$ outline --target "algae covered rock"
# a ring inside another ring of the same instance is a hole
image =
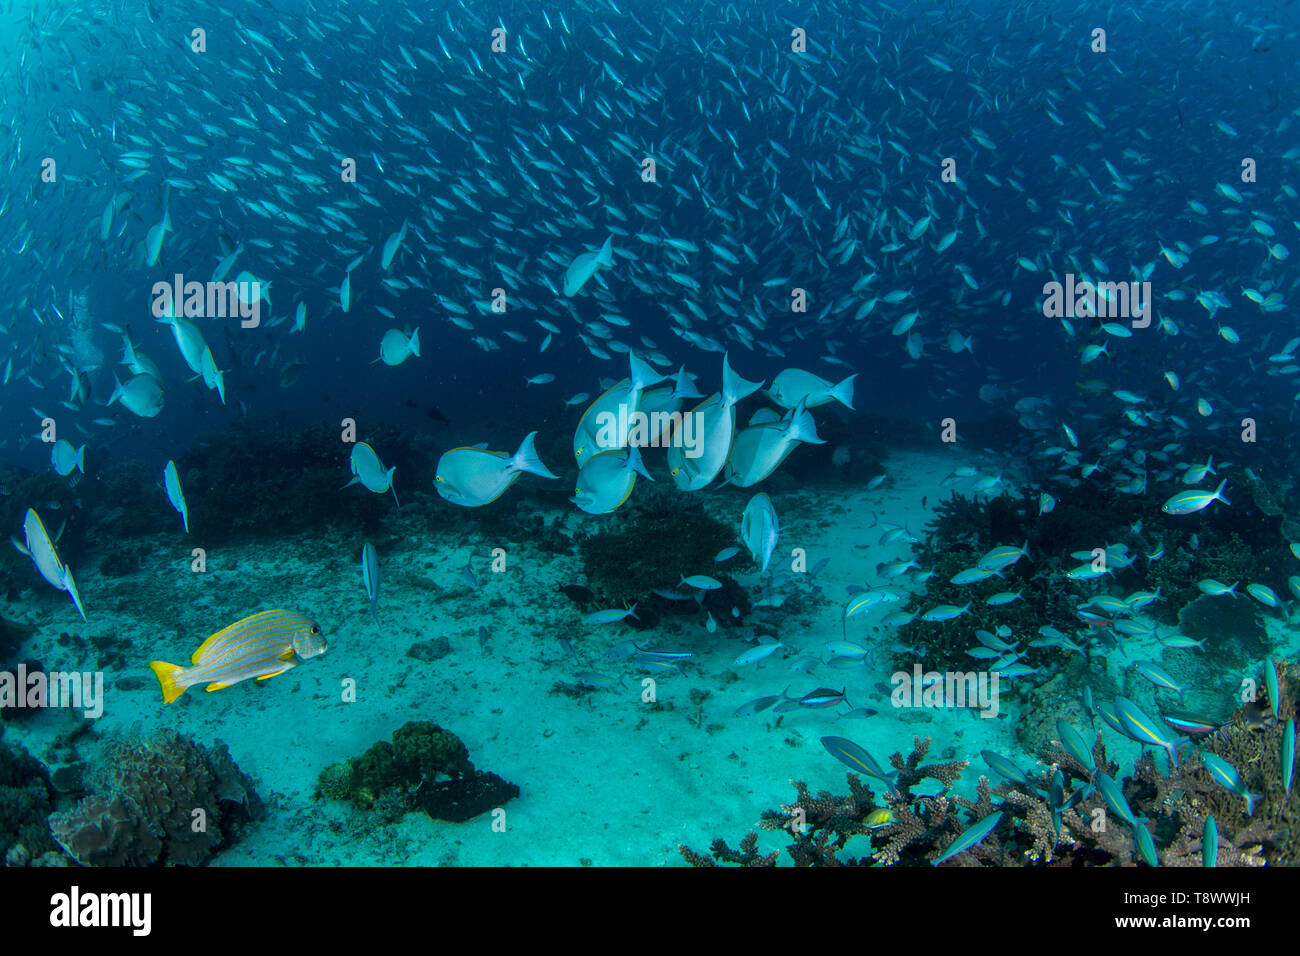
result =
[[[392,742],[380,741],[359,756],[324,769],[318,779],[317,796],[351,803],[358,810],[377,813],[384,820],[395,820],[411,810],[420,809],[437,819],[461,823],[504,804],[519,795],[519,788],[495,774],[475,769],[465,746],[455,734],[428,722],[408,722],[393,734]]]

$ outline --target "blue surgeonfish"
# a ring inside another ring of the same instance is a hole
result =
[[[1253,816],[1254,802],[1262,796],[1249,791],[1236,768],[1224,758],[1208,752],[1201,752],[1199,756],[1202,764],[1215,782],[1237,794],[1246,800],[1246,808],[1248,816]]]
[[[768,396],[784,409],[794,409],[802,402],[807,409],[837,401],[849,409],[853,409],[853,391],[856,374],[850,375],[836,385],[812,373],[796,368],[790,368],[779,373],[767,391]]]
[[[29,556],[44,579],[55,588],[67,592],[84,621],[86,617],[71,571],[60,561],[53,543],[37,513],[31,509],[27,509],[24,522],[25,547],[19,547],[20,551]]]
[[[161,661],[151,661],[150,666],[159,681],[165,703],[173,703],[191,686],[207,683],[206,691],[212,692],[251,678],[261,680],[283,673],[303,661],[320,655],[329,648],[318,625],[307,617],[292,611],[277,609],[253,614],[213,634],[193,653],[190,668]]]
[[[380,571],[375,546],[367,540],[363,546],[361,562],[363,582],[372,614],[378,622],[377,604],[379,595],[380,581]]]
[[[779,527],[775,510],[769,497],[764,492],[753,496],[746,505],[742,514],[740,537],[761,571],[766,572],[779,535]]]
[[[763,381],[749,381],[742,378],[731,369],[727,355],[724,351],[722,372],[723,386],[721,393],[715,393],[685,414],[693,417],[696,440],[694,449],[687,449],[683,443],[674,442],[667,450],[667,459],[674,482],[681,490],[698,491],[710,484],[722,470],[731,454],[735,433],[735,404],[762,387]]]
[[[365,442],[356,442],[353,447],[350,458],[350,465],[353,477],[344,488],[359,483],[372,492],[382,494],[391,490],[396,504],[400,507],[392,481],[396,466],[385,469],[375,450]]]
[[[569,499],[583,511],[592,514],[607,514],[622,506],[630,497],[638,474],[653,481],[653,477],[646,471],[638,448],[632,444],[621,454],[616,451],[602,452],[588,459],[579,472],[575,494]]]
[[[735,437],[726,468],[727,481],[739,487],[749,487],[762,481],[774,472],[799,443],[821,444],[825,441],[818,436],[814,419],[801,402],[787,417],[779,422],[751,426],[740,431]]]
[[[169,460],[164,469],[164,485],[166,494],[172,506],[182,517],[184,531],[188,534],[188,512],[186,500],[174,460]]]
[[[1000,823],[1003,813],[999,811],[990,814],[973,824],[960,834],[945,850],[940,856],[931,861],[932,865],[936,866],[978,844]]]
[[[534,447],[535,431],[527,435],[513,456],[501,451],[490,451],[481,446],[455,448],[441,455],[436,467],[435,488],[440,496],[452,503],[468,507],[478,507],[496,500],[524,471],[549,479],[558,479],[540,460]]]
[[[51,447],[51,464],[54,471],[62,477],[67,477],[74,469],[85,474],[84,459],[85,444],[76,449],[66,439],[58,439]]]
[[[577,255],[569,265],[563,277],[563,295],[570,298],[576,295],[599,269],[613,267],[612,236],[605,240],[598,252],[589,251]]]

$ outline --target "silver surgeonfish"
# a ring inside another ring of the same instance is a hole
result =
[[[575,458],[580,468],[594,455],[607,451],[616,451],[627,446],[630,435],[638,423],[645,389],[662,381],[666,378],[629,350],[629,376],[602,393],[584,412],[575,431],[573,447]]]
[[[727,464],[727,480],[738,487],[747,487],[759,483],[773,473],[799,443],[825,443],[817,434],[814,418],[802,403],[780,422],[754,425],[742,430],[736,437]]]
[[[742,516],[740,533],[741,539],[756,563],[760,565],[761,571],[766,572],[779,535],[779,527],[774,507],[768,495],[764,493],[758,493],[751,498],[745,507]]]
[[[350,457],[350,467],[354,477],[344,487],[359,483],[372,492],[383,494],[391,489],[395,502],[400,507],[392,481],[396,466],[385,469],[379,457],[372,447],[364,442],[357,442],[353,447]]]
[[[723,392],[714,394],[685,414],[694,417],[694,434],[699,438],[690,449],[682,443],[674,443],[667,449],[667,458],[673,480],[681,490],[692,491],[703,489],[716,478],[729,458],[735,433],[735,404],[762,387],[763,381],[754,382],[743,379],[730,368],[727,355],[723,354]]]
[[[836,401],[852,410],[854,381],[858,376],[853,373],[836,385],[810,372],[790,367],[777,375],[767,393],[783,409],[795,409],[802,400],[807,408],[813,408]]]
[[[645,468],[638,447],[632,444],[623,455],[616,451],[603,452],[590,458],[580,470],[574,495],[570,500],[582,510],[590,514],[604,514],[612,512],[623,505],[631,495],[638,475],[654,480]]]
[[[59,559],[54,544],[37,513],[31,509],[27,509],[24,522],[25,547],[19,546],[19,550],[30,557],[41,575],[51,586],[68,593],[83,621],[86,617],[71,571]]]
[[[452,503],[468,507],[478,507],[497,500],[525,471],[551,480],[559,478],[541,462],[534,445],[535,431],[527,435],[513,456],[505,452],[487,450],[485,446],[459,447],[448,451],[442,455],[436,467],[435,489],[441,497]]]
[[[563,293],[565,297],[574,297],[599,269],[613,267],[612,237],[609,237],[597,252],[583,252],[572,260],[563,277]]]

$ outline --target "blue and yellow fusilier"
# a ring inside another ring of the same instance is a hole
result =
[[[329,648],[318,625],[307,617],[292,611],[278,609],[260,612],[241,620],[208,637],[193,654],[188,668],[161,661],[150,662],[150,667],[159,680],[165,703],[173,703],[191,686],[206,683],[209,693],[251,678],[261,680],[283,673],[303,661],[323,654]]]
[[[997,827],[1003,816],[1003,812],[999,811],[990,814],[973,824],[961,833],[945,850],[942,854],[931,861],[931,865],[936,866],[978,844],[991,832]]]
[[[1263,795],[1250,792],[1236,768],[1226,760],[1213,753],[1203,752],[1199,755],[1202,764],[1215,782],[1245,799],[1247,814],[1253,817],[1253,809],[1255,802]]]
[[[1122,697],[1117,697],[1114,702],[1115,714],[1122,732],[1141,744],[1160,747],[1168,753],[1173,767],[1177,768],[1177,749],[1189,741],[1189,737],[1172,735],[1164,732],[1154,720],[1129,699]]]
[[[1168,499],[1162,507],[1163,512],[1174,515],[1184,515],[1194,513],[1202,510],[1215,501],[1219,501],[1227,505],[1231,505],[1229,501],[1222,495],[1227,482],[1225,478],[1213,492],[1201,490],[1191,490],[1178,493]]]

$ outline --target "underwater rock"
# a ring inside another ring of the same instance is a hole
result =
[[[395,820],[411,810],[420,808],[432,818],[460,823],[492,810],[519,795],[519,787],[494,774],[475,769],[462,742],[453,733],[428,722],[408,722],[393,734],[392,743],[380,741],[359,757],[325,768],[318,780],[317,795],[350,803],[359,810],[378,812],[384,820]]]
[[[199,865],[220,848],[234,842],[248,823],[262,816],[262,805],[249,780],[234,763],[225,744],[219,741],[210,750],[170,730],[161,730],[150,737],[128,738],[110,746],[106,761],[109,768],[102,792],[86,797],[70,810],[52,814],[48,822],[57,842],[80,864],[90,866],[148,865]]]
[[[0,665],[6,665],[18,651],[23,642],[35,632],[37,628],[0,617]]]
[[[1179,616],[1179,626],[1182,633],[1196,639],[1204,639],[1207,656],[1237,660],[1263,656],[1269,649],[1266,631],[1259,619],[1256,605],[1251,599],[1221,595],[1205,595],[1185,606]]]
[[[407,656],[430,664],[451,654],[452,650],[449,640],[446,636],[440,636],[433,640],[416,643],[408,649]]]
[[[730,578],[719,575],[714,557],[723,549],[736,543],[736,529],[708,516],[701,507],[674,503],[640,509],[635,516],[578,541],[588,587],[600,597],[601,604],[610,607],[640,599],[655,589],[678,591],[681,577],[702,573],[719,577],[727,591],[727,606],[723,613],[730,619],[730,607],[743,600],[742,615],[748,611],[748,599],[741,588],[726,589]],[[732,560],[733,570],[745,570],[753,564],[743,553]],[[726,623],[716,611],[714,615],[720,624]],[[693,604],[685,610],[694,612]]]
[[[47,768],[19,745],[11,746],[0,743],[0,860],[9,865],[26,865],[40,856],[57,850],[46,819],[52,807],[54,792]]]

